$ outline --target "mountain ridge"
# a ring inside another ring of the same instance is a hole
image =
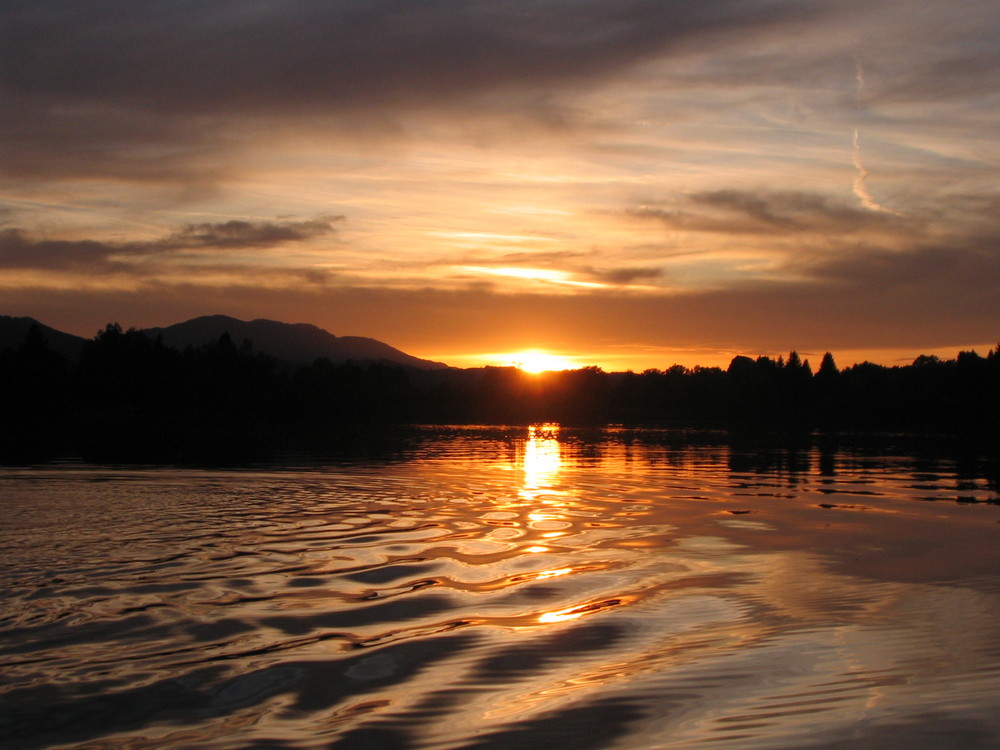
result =
[[[20,317],[0,315],[0,350],[9,349],[17,349],[24,341],[32,327],[35,326],[52,351],[71,361],[77,359],[85,344],[87,339],[64,332],[46,325],[30,317]]]
[[[202,345],[216,340],[226,332],[238,344],[248,338],[256,350],[298,364],[309,363],[318,358],[327,358],[334,362],[357,361],[383,361],[420,369],[446,369],[446,364],[417,358],[376,339],[356,336],[337,336],[315,325],[306,323],[288,323],[260,318],[250,321],[245,321],[225,315],[206,315],[162,328],[141,329],[143,333],[151,337],[162,336],[165,344],[178,348]]]
[[[320,357],[339,363],[350,361],[379,361],[424,370],[448,369],[449,365],[415,357],[376,339],[358,336],[337,336],[310,323],[288,323],[261,318],[247,321],[224,315],[206,315],[163,327],[137,329],[150,338],[160,337],[167,346],[179,349],[204,345],[217,340],[226,333],[236,344],[249,339],[257,351],[294,364],[308,364]],[[32,318],[0,316],[0,348],[18,348],[32,325],[37,325],[50,347],[68,359],[76,359],[87,340],[47,326]]]

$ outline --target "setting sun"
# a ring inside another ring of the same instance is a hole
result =
[[[536,350],[526,350],[511,355],[512,363],[519,369],[531,373],[572,369],[579,366],[569,358]]]

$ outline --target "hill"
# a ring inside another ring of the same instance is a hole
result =
[[[37,327],[51,349],[68,360],[75,361],[78,357],[87,339],[72,335],[44,325],[29,317],[13,317],[0,315],[0,350],[19,348],[33,325]]]
[[[357,361],[381,361],[424,370],[447,369],[448,365],[414,357],[376,339],[353,336],[336,336],[314,325],[301,323],[293,324],[264,319],[245,321],[222,315],[200,317],[163,328],[143,329],[143,333],[152,338],[162,335],[165,345],[179,349],[191,346],[195,347],[217,340],[226,332],[237,345],[247,339],[252,342],[255,350],[296,364],[310,363],[318,358],[326,358],[334,362]]]

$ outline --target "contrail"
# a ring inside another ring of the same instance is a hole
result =
[[[863,164],[859,129],[855,128],[853,134],[853,163],[857,171],[853,185],[853,192],[864,206],[870,210],[892,214],[898,216],[904,215],[895,210],[882,205],[872,196],[866,184],[869,173]],[[860,110],[865,83],[863,66],[859,58],[854,56],[857,86],[855,96],[856,106]]]
[[[878,203],[868,190],[866,183],[869,172],[864,166],[862,159],[859,130],[855,128],[853,135],[853,163],[857,171],[853,185],[853,191],[864,206],[872,210],[884,212],[896,213]]]
[[[863,67],[860,59],[855,54],[854,58],[856,71],[856,81],[857,83],[855,99],[857,108],[860,109],[861,105],[862,95],[865,83]]]

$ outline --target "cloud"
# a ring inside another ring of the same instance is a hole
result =
[[[956,309],[977,300],[984,304],[984,280],[1000,277],[1000,195],[944,195],[934,209],[919,217],[872,211],[847,201],[810,193],[725,190],[692,194],[667,207],[646,205],[628,212],[629,216],[662,224],[667,231],[681,235],[677,245],[696,248],[703,241],[707,249],[690,262],[716,257],[721,269],[734,269],[728,276],[716,271],[717,284],[704,285],[724,293],[743,295],[750,289],[773,289],[776,295],[811,289],[818,297],[835,292],[878,320],[881,314],[871,307],[874,300],[889,303],[889,295],[904,295],[913,302],[921,296],[944,309]],[[669,258],[671,275],[684,268],[685,258]],[[713,249],[714,234],[723,237],[725,251]]]
[[[414,337],[537,336],[606,343],[625,337],[659,346],[736,342],[748,349],[820,347],[939,337],[953,324],[955,337],[995,336],[999,199],[995,196],[996,69],[1000,14],[995,0],[914,3],[907,0],[620,0],[365,0],[214,0],[198,3],[121,0],[6,0],[0,32],[0,180],[11,211],[0,215],[0,265],[5,304],[32,309],[104,311],[94,327],[134,310],[159,309],[172,318],[218,310],[249,317],[288,317],[366,333],[367,322]],[[176,229],[128,236],[135,226],[162,226],[164,211],[178,217]],[[905,217],[865,208],[851,188],[903,212]],[[352,235],[342,241],[337,218],[324,211],[350,211]],[[311,218],[204,222],[203,216]],[[456,278],[452,267],[479,269]]]
[[[801,191],[751,191],[728,189],[694,193],[680,198],[671,205],[648,203],[628,211],[627,215],[637,218],[656,220],[672,230],[726,234],[771,236],[802,233],[849,232],[879,230],[893,231],[905,226],[914,226],[914,221],[906,225],[900,217],[872,213],[826,195]]]
[[[595,278],[608,283],[618,285],[629,285],[639,281],[644,281],[658,278],[663,275],[663,270],[659,268],[637,267],[618,267],[620,268],[596,269],[590,269],[590,274]]]
[[[149,245],[163,250],[182,249],[234,249],[267,248],[291,242],[301,242],[333,232],[333,223],[344,220],[344,216],[329,216],[317,219],[304,221],[258,222],[235,220],[219,223],[202,223],[187,225],[180,231]]]
[[[856,296],[878,295],[890,290],[902,290],[925,295],[928,300],[948,296],[958,305],[981,297],[984,279],[1000,279],[1000,227],[993,234],[953,238],[954,244],[921,244],[902,252],[869,247],[857,247],[834,256],[805,258],[791,264],[810,278],[837,285],[842,289],[848,284]],[[1000,316],[996,321],[1000,328]]]
[[[678,46],[689,46],[721,34],[740,34],[813,16],[823,4],[774,1],[749,5],[733,0],[704,0],[698,3],[660,3],[636,0],[608,4],[599,0],[495,3],[488,0],[440,0],[416,5],[406,0],[374,0],[361,4],[347,0],[287,0],[247,4],[241,0],[224,0],[184,9],[170,3],[136,4],[127,0],[83,0],[69,5],[45,0],[8,0],[3,38],[4,81],[10,91],[79,102],[113,101],[125,108],[197,112],[294,110],[307,113],[323,108],[419,101],[494,92],[507,87],[542,89],[568,81],[587,82]]]
[[[113,272],[135,272],[147,276],[152,269],[134,265],[136,259],[161,256],[182,251],[209,250],[246,250],[278,247],[287,243],[302,242],[334,232],[334,223],[343,219],[336,215],[301,221],[248,221],[236,220],[218,223],[190,224],[162,238],[146,241],[112,242],[92,240],[68,240],[37,238],[18,228],[0,230],[0,269],[72,270],[92,274]]]
[[[76,241],[33,239],[21,230],[12,228],[0,231],[0,267],[10,269],[70,269],[93,273],[104,271],[115,265],[109,260],[115,249],[106,243],[86,240]]]
[[[0,174],[26,179],[93,178],[172,183],[220,181],[244,166],[238,157],[250,148],[306,130],[327,135],[343,127],[356,139],[378,131],[398,133],[398,119],[412,113],[469,122],[471,113],[488,112],[494,118],[526,113],[541,127],[561,127],[605,117],[580,107],[579,96],[657,64],[654,83],[663,91],[707,90],[717,97],[747,86],[821,90],[847,83],[852,50],[879,52],[867,65],[884,74],[867,96],[890,102],[952,100],[961,94],[992,95],[1000,19],[991,0],[965,0],[947,5],[849,0],[704,0],[692,2],[573,0],[439,0],[417,3],[406,0],[260,0],[217,0],[202,4],[137,3],[132,0],[6,0],[0,34],[0,98],[4,103],[4,136],[0,141]],[[718,100],[689,105],[712,111]],[[747,107],[742,98],[728,106]]]
[[[537,111],[551,122],[555,91],[593,87],[658,56],[770,29],[778,30],[815,15],[824,5],[777,0],[750,4],[727,0],[686,3],[512,0],[501,4],[484,0],[443,0],[416,4],[406,0],[261,1],[223,0],[202,4],[136,3],[129,0],[7,0],[0,32],[0,97],[4,99],[5,132],[0,148],[0,173],[25,177],[113,176],[139,180],[209,179],[225,174],[247,139],[278,136],[284,128],[329,128],[331,120],[366,131],[401,112],[448,108]]]

